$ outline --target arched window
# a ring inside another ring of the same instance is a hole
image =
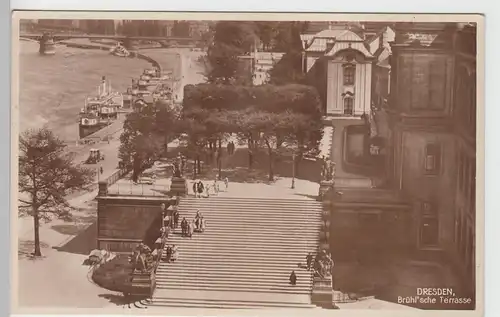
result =
[[[344,114],[347,115],[353,115],[354,101],[352,97],[345,97],[344,100]]]
[[[343,67],[343,81],[344,85],[354,85],[355,79],[355,65],[351,64],[345,64]]]

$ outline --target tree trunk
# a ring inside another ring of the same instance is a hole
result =
[[[248,159],[249,165],[249,169],[252,169],[253,167],[253,150],[250,148],[249,147],[248,154]]]
[[[133,159],[133,169],[132,180],[133,182],[137,182],[141,171],[141,161],[137,155],[135,155]]]
[[[201,174],[201,165],[200,156],[198,155],[196,162],[198,174]]]
[[[299,168],[303,159],[303,153],[301,152],[299,152],[295,159],[295,176],[298,177],[299,177],[300,173],[300,169]]]
[[[220,139],[219,138],[218,153],[217,161],[218,165],[218,175],[220,178],[221,174],[221,170],[222,160],[221,162],[222,154],[222,140]]]
[[[268,151],[269,169],[269,181],[273,181],[274,179],[273,161],[273,150],[268,140],[265,140],[267,148],[268,146]]]
[[[272,150],[270,147],[268,151],[269,155],[269,181],[273,181],[274,179],[273,161],[273,155]]]
[[[33,255],[36,256],[41,256],[40,242],[39,231],[39,215],[37,210],[33,207],[34,211],[33,209],[34,215],[33,214],[34,224],[34,251]]]

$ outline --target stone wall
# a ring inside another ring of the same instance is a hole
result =
[[[98,216],[97,225],[98,229],[97,240],[97,248],[104,249],[115,252],[130,252],[141,242],[147,243],[153,241],[157,238],[156,233],[159,235],[162,222],[162,215],[161,204],[165,203],[166,207],[174,203],[170,199],[163,197],[105,196],[98,196]]]

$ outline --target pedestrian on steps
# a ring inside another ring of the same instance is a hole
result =
[[[166,258],[167,262],[171,262],[172,248],[168,245],[167,244],[166,254]]]
[[[199,198],[203,198],[202,197],[204,190],[204,185],[201,181],[201,179],[198,183],[197,191],[198,191]]]
[[[199,231],[203,232],[205,231],[206,225],[205,218],[204,220],[203,216],[201,216],[200,221],[201,226],[201,230]]]
[[[184,218],[186,217],[184,217],[181,223],[181,226],[182,236],[185,236],[187,233],[187,228],[188,224],[186,219]]]
[[[176,230],[178,228],[179,220],[180,215],[178,210],[175,210],[174,215],[174,226]]]
[[[313,255],[312,252],[309,252],[306,258],[307,268],[308,272],[311,268],[312,263],[313,259]]]
[[[193,234],[194,228],[194,220],[192,221],[190,221],[188,225],[188,235],[191,239]]]
[[[179,255],[178,250],[176,245],[173,245],[172,248],[171,257],[171,261],[174,262],[177,260]]]
[[[199,197],[198,196],[198,183],[196,180],[193,184],[193,187],[192,187],[194,195],[195,195],[195,198]]]
[[[290,277],[289,276],[290,284],[292,285],[296,285],[297,277],[295,271],[292,271]]]

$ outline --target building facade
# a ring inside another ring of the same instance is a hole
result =
[[[413,204],[413,235],[417,249],[440,253],[449,258],[463,276],[472,293],[475,286],[475,203],[476,148],[475,144],[476,128],[476,84],[475,27],[444,24],[407,25],[403,24],[398,26],[396,39],[392,47],[391,68],[391,91],[388,109],[391,115],[390,128],[392,132],[389,155],[392,186],[403,194]],[[436,35],[430,43],[421,42],[418,36],[411,36],[411,32]]]

